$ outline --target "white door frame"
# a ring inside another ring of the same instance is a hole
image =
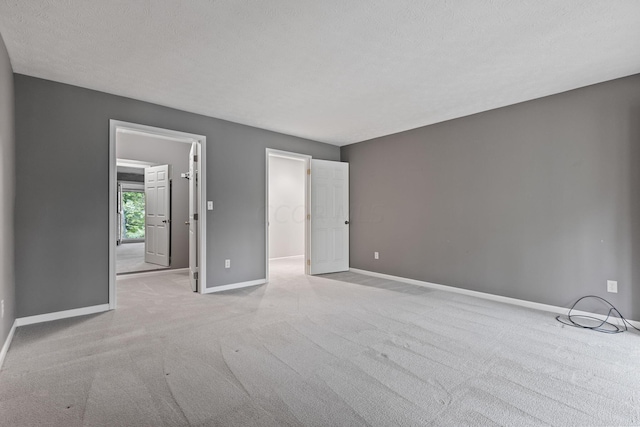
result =
[[[310,223],[309,219],[310,209],[310,181],[309,177],[310,163],[312,156],[297,153],[267,148],[265,157],[266,165],[265,169],[266,173],[265,180],[266,183],[265,192],[265,275],[267,283],[269,280],[269,157],[277,157],[296,160],[303,160],[305,165],[305,196],[304,194],[305,202],[305,245],[305,256],[304,260],[305,268],[305,274],[309,275],[310,235]]]
[[[117,158],[116,161],[116,167],[124,166],[125,167],[133,167],[139,169],[144,176],[144,169],[149,166],[154,166],[155,164],[151,162],[147,162],[127,159]],[[116,234],[120,239],[122,231],[123,230],[119,229],[120,225],[118,222],[122,220],[122,218],[116,218]],[[130,183],[127,185],[140,185],[140,191],[144,192],[144,183]],[[122,208],[119,201],[117,201],[115,206]],[[116,193],[118,189],[116,186]],[[121,244],[123,241],[121,238]],[[120,186],[122,189],[123,185]],[[144,241],[143,239],[140,240]]]
[[[204,214],[199,218],[198,243],[199,285],[199,293],[204,294],[206,290],[206,236],[206,192],[206,136],[132,123],[110,119],[109,124],[109,309],[116,309],[116,240],[115,242],[117,220],[116,209],[117,186],[116,155],[116,138],[118,130],[150,134],[184,142],[197,142],[200,147],[200,184],[199,188],[200,200],[200,212]]]
[[[189,196],[188,217],[188,247],[189,281],[193,292],[197,292],[200,288],[201,284],[197,277],[199,273],[198,242],[199,216],[201,216],[199,209],[200,194],[198,193],[199,185],[199,172],[200,168],[197,159],[199,155],[200,144],[195,143],[191,143],[189,154],[188,189]]]

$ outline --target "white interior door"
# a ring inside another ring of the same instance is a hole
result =
[[[166,266],[170,266],[170,169],[169,165],[162,165],[145,168],[145,262]]]
[[[311,159],[311,235],[310,274],[320,274],[343,271],[348,271],[349,265],[349,163]]]
[[[189,219],[188,223],[189,227],[189,259],[190,281],[193,292],[198,292],[198,266],[197,261],[198,257],[197,250],[198,244],[197,240],[198,230],[198,208],[199,204],[198,189],[199,170],[197,152],[198,154],[198,143],[192,143],[189,158]]]

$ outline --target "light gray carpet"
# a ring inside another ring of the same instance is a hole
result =
[[[203,296],[190,292],[187,275],[172,273],[145,278],[118,278],[118,309],[112,312],[18,328],[0,377],[0,424],[8,426],[129,426],[371,425],[492,426],[597,426],[640,425],[640,336],[633,332],[611,336],[562,326],[548,313],[348,273],[306,278],[300,260],[283,259],[272,262],[269,285]]]
[[[116,273],[121,274],[139,272],[150,271],[170,268],[168,267],[145,262],[145,242],[137,242],[135,243],[124,243],[116,246]]]

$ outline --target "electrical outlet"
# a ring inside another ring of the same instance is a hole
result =
[[[225,268],[230,268],[230,259],[226,259],[225,262]]]
[[[374,252],[374,259],[377,259],[375,260],[379,259],[379,252],[375,251],[377,252]]]
[[[0,318],[4,318],[4,300],[1,300],[0,303]]]
[[[618,282],[616,281],[611,280],[607,280],[607,292],[612,293],[617,293],[618,291]]]

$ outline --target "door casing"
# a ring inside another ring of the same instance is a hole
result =
[[[189,206],[188,210],[189,214],[188,220],[189,234],[189,276],[191,287],[194,292],[198,292],[200,283],[197,276],[199,274],[198,253],[198,219],[201,215],[198,209],[200,199],[198,195],[199,182],[199,169],[197,157],[202,155],[199,152],[199,147],[197,143],[192,143],[189,155]]]
[[[188,143],[198,143],[200,168],[199,173],[199,212],[204,213],[199,217],[198,238],[199,293],[204,294],[206,290],[206,215],[203,215],[206,211],[206,136],[177,131],[116,120],[110,119],[109,124],[109,223],[109,286],[108,293],[110,310],[116,308],[116,257],[117,205],[116,140],[118,130],[149,134],[159,137],[163,137]]]
[[[123,213],[122,198],[122,194],[126,192],[139,192],[144,193],[144,184],[132,182],[122,181],[118,181],[117,198],[117,211],[119,215]],[[145,238],[133,239],[126,239],[122,237],[123,233],[122,227],[122,223],[123,219],[120,215],[117,219],[117,230],[116,234],[120,240],[120,244],[139,242],[144,242]]]

